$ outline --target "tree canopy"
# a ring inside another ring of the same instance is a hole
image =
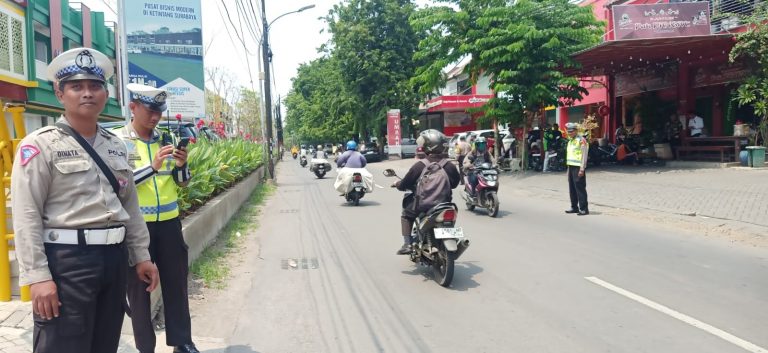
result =
[[[594,16],[590,7],[581,7],[566,0],[518,0],[513,3],[502,0],[443,0],[446,6],[429,7],[418,11],[413,17],[411,23],[416,31],[424,31],[428,34],[420,43],[415,59],[427,63],[417,68],[413,81],[421,93],[427,95],[444,84],[443,69],[463,58],[470,57],[469,64],[464,68],[474,83],[482,72],[492,77],[491,88],[497,95],[482,108],[486,116],[498,118],[500,122],[520,123],[525,116],[534,116],[545,106],[562,104],[582,98],[588,91],[579,85],[579,78],[562,73],[578,65],[570,55],[598,43],[604,27]]]

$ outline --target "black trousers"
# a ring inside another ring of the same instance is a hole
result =
[[[127,255],[124,245],[79,245],[45,244],[45,250],[53,280],[57,287],[58,296],[61,303],[60,316],[51,320],[46,320],[34,315],[33,352],[38,353],[70,352],[87,353],[102,353],[117,352],[124,314]]]
[[[569,191],[572,210],[577,210],[588,211],[588,207],[586,185],[586,174],[579,178],[579,173],[580,167],[574,166],[568,166],[568,177]]]
[[[150,235],[150,252],[153,261],[158,267],[160,278],[166,329],[166,344],[170,346],[178,346],[192,343],[187,281],[188,275],[188,248],[184,241],[179,218],[175,218],[170,220],[157,222],[147,222]],[[152,325],[150,295],[146,290],[147,284],[139,279],[134,268],[130,268],[128,275],[128,298],[131,310],[131,317],[136,347],[142,353],[154,352],[156,344],[156,336]]]
[[[466,157],[466,155],[459,155],[457,158],[459,174],[460,174],[461,182],[462,184],[464,181],[464,176],[465,176],[464,172],[463,163]]]

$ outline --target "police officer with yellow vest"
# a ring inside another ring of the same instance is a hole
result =
[[[155,128],[161,119],[166,107],[167,94],[165,90],[138,84],[128,84],[127,88],[131,94],[129,106],[133,116],[132,122],[115,132],[125,143],[137,187],[140,208],[150,233],[150,253],[159,270],[166,325],[166,344],[174,347],[174,352],[198,352],[192,341],[187,282],[188,272],[188,251],[183,237],[179,213],[177,187],[185,187],[190,179],[186,148],[176,145],[168,132],[161,133]],[[154,352],[156,339],[152,324],[150,298],[145,289],[146,285],[133,275],[128,277],[128,292],[134,336],[137,349],[142,353]]]
[[[578,125],[575,123],[567,123],[566,128],[569,138],[567,146],[567,157],[569,193],[570,193],[571,208],[565,212],[571,214],[575,213],[581,216],[588,215],[589,213],[587,198],[585,169],[587,165],[588,151],[589,146],[586,140],[583,136],[578,135],[577,129]]]
[[[141,218],[135,186],[124,143],[116,136],[98,126],[97,121],[108,100],[107,80],[113,75],[113,65],[107,56],[91,48],[76,48],[60,54],[48,66],[48,77],[53,83],[56,97],[64,108],[64,113],[55,126],[42,127],[23,138],[14,160],[11,180],[11,194],[16,253],[19,263],[21,285],[30,285],[34,323],[33,351],[37,353],[59,352],[104,353],[117,352],[123,320],[126,291],[126,269],[128,264],[135,267],[132,277],[141,278],[147,291],[153,290],[157,283],[157,269],[150,260],[148,230]]]

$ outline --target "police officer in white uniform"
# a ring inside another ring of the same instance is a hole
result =
[[[76,48],[63,53],[54,59],[48,67],[48,77],[54,84],[56,96],[64,108],[64,113],[55,126],[44,127],[31,133],[21,141],[13,165],[11,192],[16,249],[20,270],[20,285],[30,285],[34,318],[33,350],[37,353],[58,352],[101,353],[117,351],[124,314],[126,290],[126,265],[131,264],[150,292],[157,286],[157,268],[150,260],[148,231],[140,212],[132,171],[128,163],[125,145],[119,138],[98,126],[97,120],[109,98],[106,83],[113,73],[113,65],[107,56],[91,48]]]

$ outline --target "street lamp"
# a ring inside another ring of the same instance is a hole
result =
[[[314,4],[305,6],[297,10],[285,13],[277,17],[272,22],[267,22],[265,8],[265,0],[261,0],[263,30],[262,37],[262,51],[264,66],[264,83],[265,105],[267,136],[267,152],[269,161],[268,170],[271,178],[274,179],[274,164],[272,156],[272,147],[273,141],[272,124],[271,82],[271,75],[270,71],[271,53],[269,47],[269,29],[275,21],[287,15],[304,11],[315,7]]]

